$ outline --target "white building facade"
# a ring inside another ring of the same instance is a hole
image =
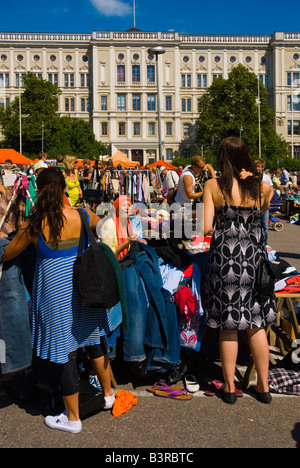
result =
[[[22,83],[22,75],[30,71],[40,78],[51,81],[62,90],[59,100],[59,111],[61,115],[69,115],[90,121],[97,139],[111,146],[111,153],[121,150],[131,159],[145,164],[158,159],[159,134],[158,125],[160,121],[162,153],[167,161],[178,155],[192,156],[193,144],[196,134],[198,115],[198,100],[216,77],[221,75],[226,79],[233,67],[242,64],[257,75],[267,88],[270,104],[276,114],[276,131],[290,143],[292,157],[300,157],[300,32],[276,32],[271,35],[183,35],[176,32],[145,32],[134,29],[126,31],[95,31],[90,34],[0,33],[0,105],[5,106],[19,94]],[[156,70],[156,56],[149,54],[148,48],[162,46],[166,53],[158,56],[158,70]],[[161,118],[158,122],[158,92]],[[160,86],[156,86],[158,72]]]

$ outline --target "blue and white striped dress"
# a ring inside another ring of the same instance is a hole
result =
[[[108,310],[97,310],[85,308],[74,283],[74,263],[77,256],[78,246],[63,250],[54,250],[47,246],[40,235],[37,242],[39,247],[35,272],[32,297],[33,301],[32,312],[32,340],[33,348],[39,357],[56,363],[63,364],[67,362],[69,353],[85,346],[100,344],[100,336],[108,335],[111,331],[111,324]]]

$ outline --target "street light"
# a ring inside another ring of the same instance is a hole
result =
[[[19,73],[19,130],[20,150],[20,154],[22,154],[22,117],[21,100],[21,83],[22,75],[23,74]]]
[[[161,121],[160,100],[160,83],[159,79],[158,60],[158,56],[163,54],[167,51],[161,46],[156,46],[148,49],[148,53],[151,55],[155,55],[156,59],[156,68],[157,90],[157,95],[158,117],[158,129],[159,151],[159,160],[162,159],[162,149],[161,128]]]
[[[42,152],[44,152],[44,123],[42,120]]]
[[[240,140],[242,137],[242,133],[244,130],[244,129],[241,125],[240,130]]]

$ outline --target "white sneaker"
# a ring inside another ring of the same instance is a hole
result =
[[[104,395],[105,405],[103,408],[105,410],[111,409],[113,407],[115,399],[115,395],[114,394],[110,396],[107,397],[105,396]]]
[[[65,412],[61,414],[56,416],[47,416],[45,419],[45,424],[50,428],[59,430],[67,432],[74,434],[80,433],[82,429],[82,425],[81,420],[75,421],[69,421],[67,417]]]

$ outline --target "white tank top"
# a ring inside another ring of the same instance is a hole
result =
[[[187,175],[191,176],[193,180],[193,187],[195,187],[195,178],[192,171],[191,170],[191,166],[187,166],[183,171],[180,177],[178,184],[175,200],[175,202],[180,204],[181,205],[192,203],[192,200],[187,197],[185,191],[183,179],[184,176]]]

